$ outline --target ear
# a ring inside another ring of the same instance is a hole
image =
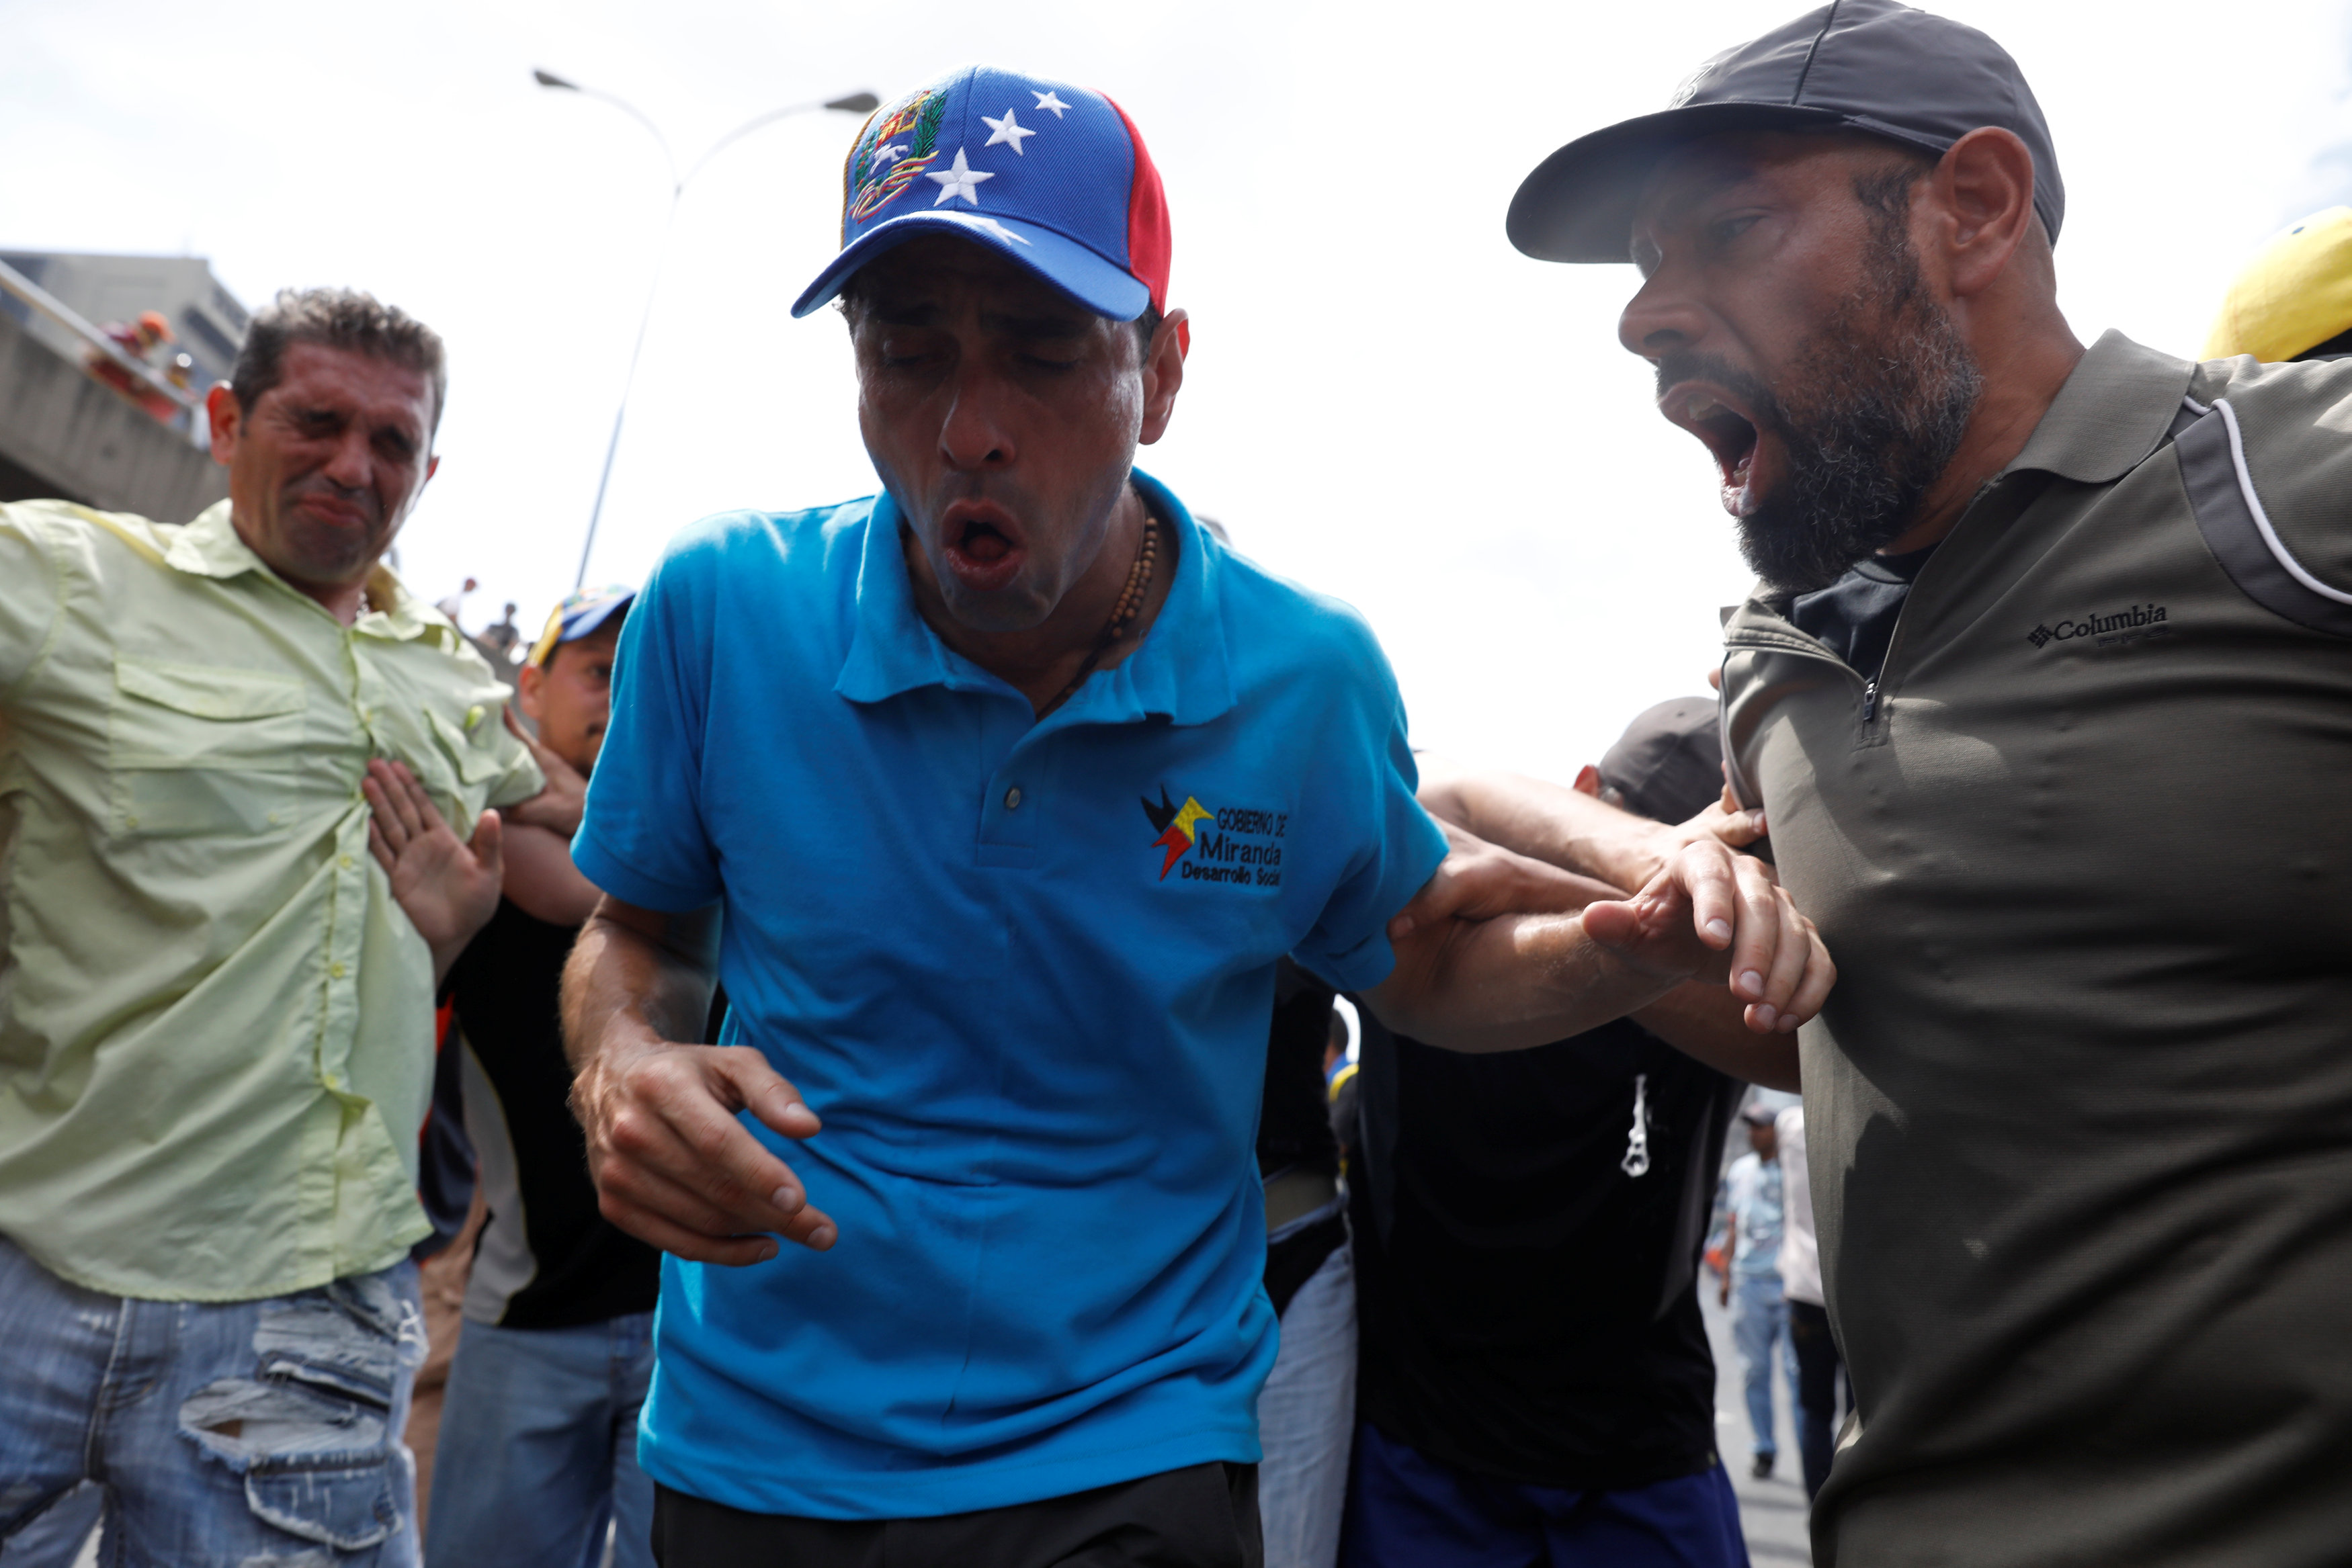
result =
[[[1941,248],[1952,294],[1963,298],[1980,293],[2000,277],[2036,222],[2033,203],[2035,172],[2031,153],[2020,138],[2007,130],[1987,127],[1969,132],[1947,152],[1931,175],[1932,243]]]
[[[535,664],[524,664],[517,674],[518,704],[524,716],[535,724],[542,718],[542,690],[546,676],[544,669]]]
[[[228,382],[224,381],[214,383],[205,397],[211,455],[216,464],[226,465],[232,463],[241,426],[241,408]]]
[[[1573,782],[1572,788],[1577,791],[1596,799],[1601,796],[1602,785],[1596,767],[1587,764],[1580,768]]]
[[[1145,351],[1142,370],[1144,396],[1139,442],[1146,444],[1156,443],[1167,429],[1184,375],[1184,367],[1190,339],[1188,313],[1180,308],[1164,315]]]

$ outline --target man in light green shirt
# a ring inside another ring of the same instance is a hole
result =
[[[232,382],[211,393],[215,458],[229,465],[231,498],[182,527],[47,501],[0,507],[0,1542],[86,1478],[101,1483],[132,1562],[224,1564],[329,1547],[333,1563],[414,1562],[413,1488],[400,1433],[421,1340],[408,1249],[430,1229],[413,1188],[419,1134],[430,1097],[435,981],[497,904],[503,833],[571,831],[578,803],[550,799],[530,753],[502,723],[503,689],[457,630],[379,564],[436,465],[430,445],[446,390],[440,340],[422,324],[361,294],[286,293],[255,321]]]

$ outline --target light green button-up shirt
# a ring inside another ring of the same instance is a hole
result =
[[[109,1294],[222,1301],[275,1295],[392,1264],[430,1229],[414,1193],[417,1143],[429,1100],[434,1043],[432,958],[369,852],[361,778],[372,756],[404,760],[462,834],[484,806],[515,803],[542,787],[537,766],[501,725],[502,690],[455,628],[379,570],[358,622],[349,628],[275,575],[236,535],[226,501],[183,528],[41,501],[0,507],[0,1231],[58,1275]]]

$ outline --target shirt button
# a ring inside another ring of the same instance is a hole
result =
[[[338,862],[341,869],[347,871],[353,869],[355,862],[352,856],[347,854],[340,855]]]
[[[1018,810],[1023,801],[1023,792],[1017,785],[1007,789],[1003,801],[1006,810]]]
[[[331,964],[329,971],[331,977],[339,980],[343,978],[347,973],[345,965],[338,961]]]

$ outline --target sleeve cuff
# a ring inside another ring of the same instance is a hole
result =
[[[667,914],[682,914],[706,907],[719,899],[723,890],[715,885],[705,888],[690,887],[654,877],[634,867],[593,837],[585,826],[571,843],[574,867],[601,891],[626,903]]]

